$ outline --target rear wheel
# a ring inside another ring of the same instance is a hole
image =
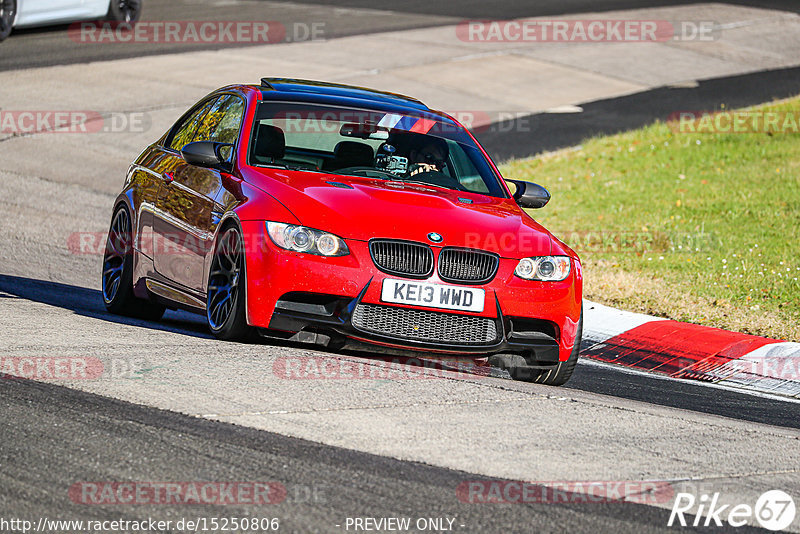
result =
[[[240,230],[232,223],[221,231],[217,240],[211,264],[208,281],[207,310],[207,318],[211,332],[219,339],[231,341],[244,341],[254,337],[254,329],[247,324],[245,291],[246,281],[244,242]]]
[[[578,322],[575,340],[572,351],[568,360],[559,363],[551,369],[543,371],[536,370],[525,367],[514,367],[509,369],[509,372],[514,379],[519,380],[555,386],[560,386],[566,383],[570,379],[577,364],[579,358],[583,327],[582,326],[583,314],[581,308],[581,314]]]
[[[114,214],[108,235],[103,263],[102,284],[102,294],[105,306],[108,311],[115,314],[151,320],[159,320],[165,311],[165,307],[155,303],[137,298],[133,292],[133,264],[132,225],[130,216],[126,207],[120,207]]]
[[[108,20],[122,23],[131,24],[137,22],[141,14],[142,0],[111,0],[107,17]]]
[[[0,0],[0,41],[5,40],[10,35],[17,11],[17,4],[16,0]]]

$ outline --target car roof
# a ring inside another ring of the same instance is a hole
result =
[[[382,108],[391,108],[399,112],[408,111],[416,111],[433,112],[430,108],[417,99],[399,94],[375,90],[367,88],[327,82],[286,78],[276,78],[266,77],[261,80],[260,89],[264,98],[270,100],[287,96],[293,100],[300,98],[310,101],[316,101],[332,103],[338,101],[344,104],[349,104],[355,101],[368,102],[377,104]]]

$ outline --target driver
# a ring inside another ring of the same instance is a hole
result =
[[[446,141],[437,137],[426,135],[420,144],[410,150],[409,157],[410,176],[426,172],[442,172],[449,152]]]

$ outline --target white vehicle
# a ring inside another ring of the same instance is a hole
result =
[[[0,0],[0,41],[6,39],[13,28],[30,27],[106,18],[110,20],[131,23],[136,22],[140,16],[142,0]]]

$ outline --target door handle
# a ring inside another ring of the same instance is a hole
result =
[[[174,179],[174,172],[170,171],[171,172],[166,172],[162,173],[162,179],[166,182],[172,182]]]

